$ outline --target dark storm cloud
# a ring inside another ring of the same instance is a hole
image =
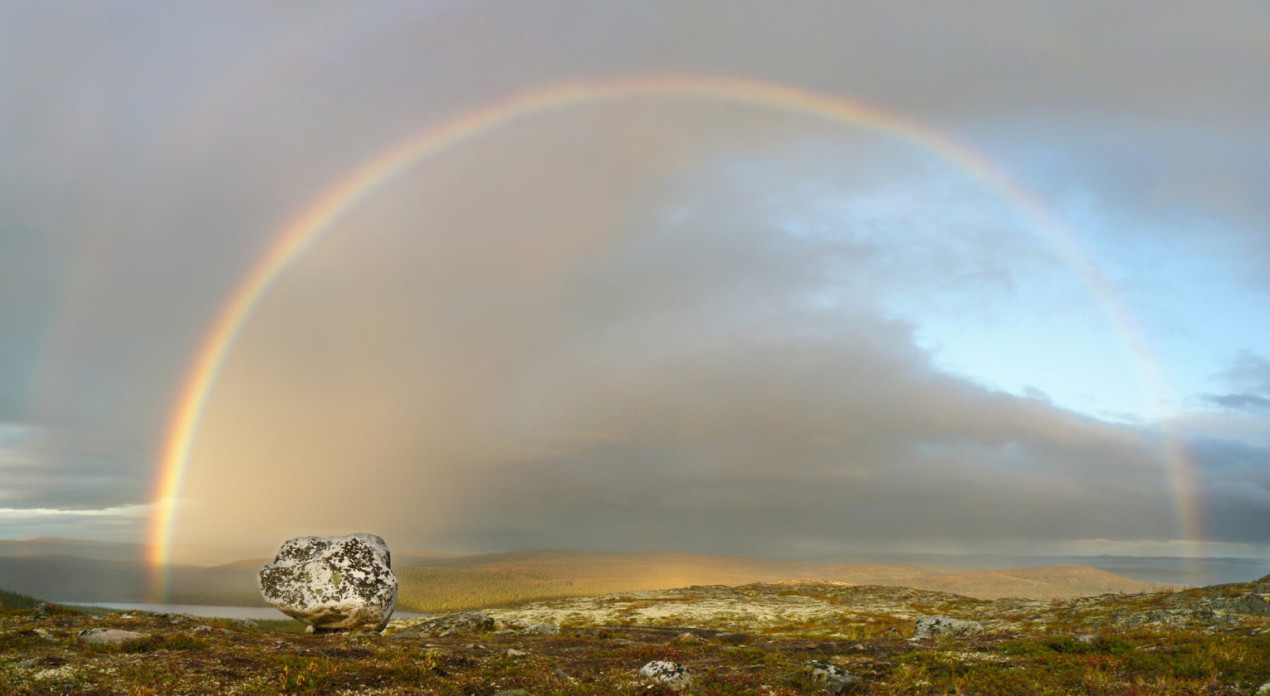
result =
[[[1267,535],[1265,529],[1266,512],[1270,509],[1270,472],[1265,464],[1270,461],[1270,447],[1251,445],[1236,441],[1213,438],[1197,438],[1189,444],[1188,450],[1194,462],[1201,489],[1200,499],[1204,508],[1202,524],[1206,526],[1206,532],[1213,537],[1238,542],[1265,544]]]

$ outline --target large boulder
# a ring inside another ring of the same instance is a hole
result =
[[[357,533],[345,536],[292,538],[282,545],[274,561],[259,571],[258,584],[264,599],[284,613],[307,624],[310,631],[341,630],[382,630],[393,612],[397,596],[398,582],[391,570],[390,553],[385,541],[375,534]]]

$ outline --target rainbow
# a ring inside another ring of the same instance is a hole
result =
[[[647,77],[614,81],[566,83],[517,95],[435,125],[369,159],[322,193],[283,228],[272,245],[229,296],[207,332],[182,383],[161,450],[153,508],[149,560],[160,570],[170,563],[174,527],[191,450],[211,392],[229,351],[263,298],[290,267],[328,229],[362,201],[412,167],[509,124],[570,107],[607,101],[640,98],[688,98],[798,113],[875,131],[907,142],[936,155],[1007,198],[1045,236],[1100,303],[1141,373],[1140,378],[1155,397],[1164,393],[1151,356],[1124,307],[1077,238],[1040,201],[984,156],[951,138],[900,115],[858,102],[795,87],[729,77]],[[1165,458],[1177,501],[1179,525],[1183,540],[1199,539],[1198,515],[1187,456],[1173,437],[1165,437]]]

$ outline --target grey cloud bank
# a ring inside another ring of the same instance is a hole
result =
[[[779,82],[878,104],[955,134],[989,154],[1075,227],[1141,325],[1164,373],[1199,413],[1167,413],[1171,434],[1147,415],[1107,416],[1144,397],[1095,300],[1013,207],[939,158],[880,135],[799,116],[706,104],[617,103],[528,118],[454,151],[368,198],[284,276],[243,333],[212,396],[193,460],[178,540],[250,544],[252,535],[339,532],[352,520],[373,520],[411,544],[483,549],[536,545],[764,553],[925,543],[961,548],[1103,540],[1149,545],[1179,539],[1178,490],[1162,454],[1166,434],[1189,445],[1207,540],[1266,548],[1268,443],[1248,434],[1267,424],[1265,296],[1270,45],[1265,7],[1234,3],[1108,8],[1103,4],[785,4],[544,2],[513,5],[215,5],[0,5],[0,500],[0,534],[141,538],[164,430],[188,365],[215,312],[284,223],[359,162],[425,127],[507,95],[569,80],[664,74],[722,74]],[[369,474],[383,484],[333,517],[324,502]]]

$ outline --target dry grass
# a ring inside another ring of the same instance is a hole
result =
[[[1201,591],[1056,602],[986,601],[899,588],[864,588],[818,583],[695,588],[642,596],[636,593],[584,600],[600,611],[626,611],[626,625],[602,626],[580,609],[580,600],[564,600],[499,610],[501,619],[550,612],[565,626],[559,635],[528,635],[509,630],[428,637],[381,634],[301,634],[292,621],[265,626],[141,613],[94,616],[58,609],[0,609],[0,693],[21,696],[37,694],[242,694],[491,695],[500,690],[521,688],[532,694],[666,693],[637,681],[636,672],[647,660],[668,659],[687,665],[696,677],[690,695],[760,694],[781,696],[826,693],[807,681],[801,666],[812,658],[832,661],[863,677],[856,694],[1084,694],[1104,696],[1155,694],[1251,694],[1270,677],[1270,619],[1244,614],[1216,626],[1193,622],[1143,623],[1132,629],[1113,628],[1115,619],[1146,612],[1183,611],[1214,596]],[[971,638],[911,641],[914,614],[930,610],[987,620],[989,630]],[[100,625],[146,633],[142,640],[109,647],[87,645],[77,636],[80,630]]]

